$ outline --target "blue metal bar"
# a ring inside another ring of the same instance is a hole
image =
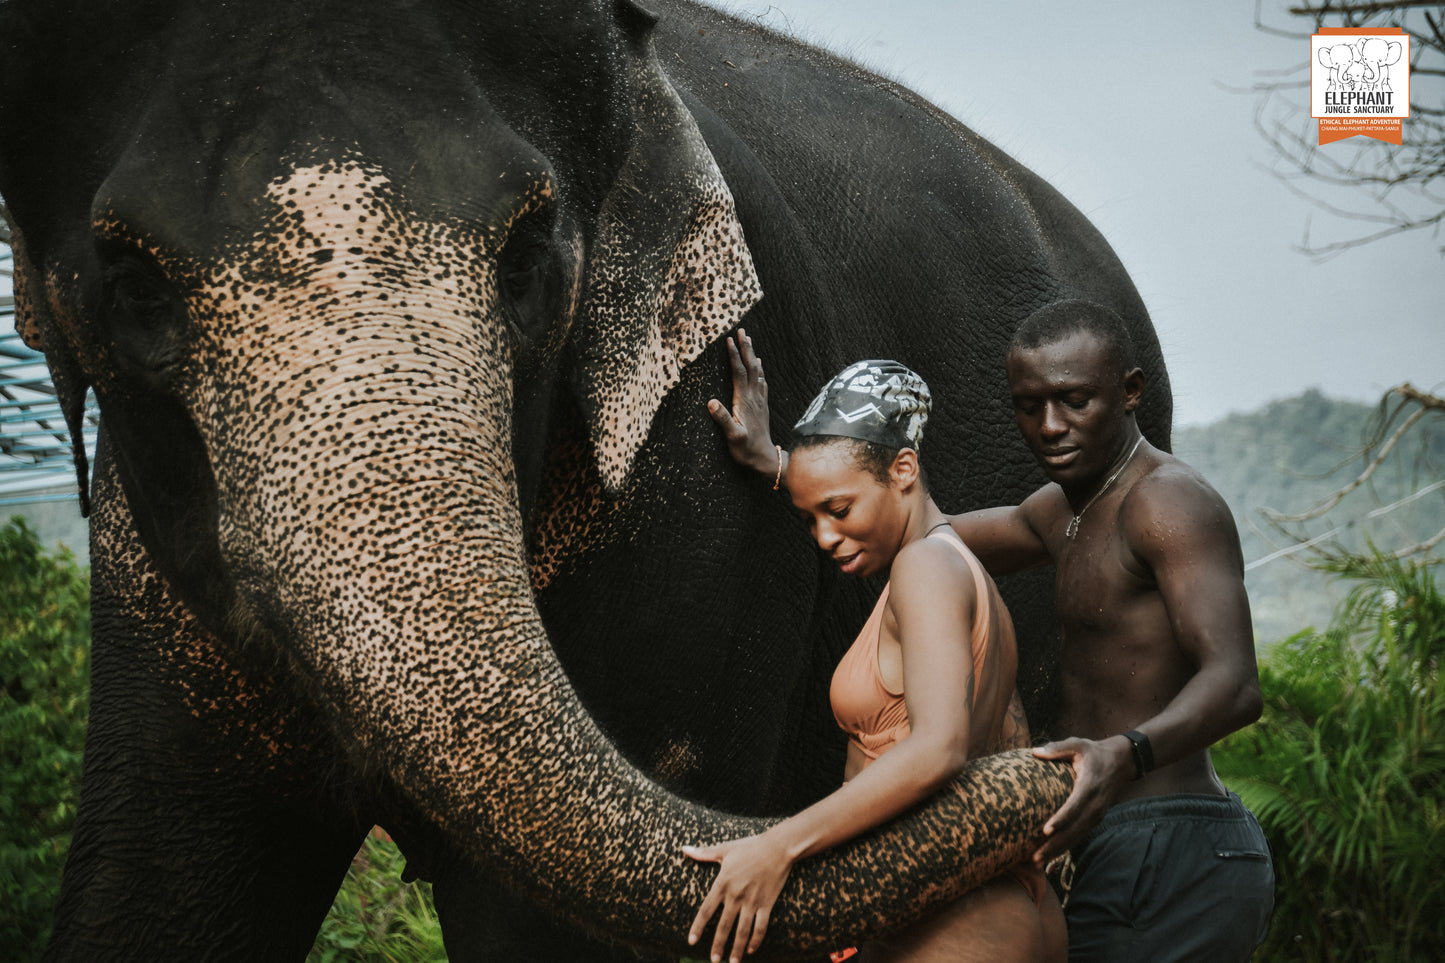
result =
[[[68,492],[57,492],[46,494],[31,494],[13,497],[0,495],[0,506],[15,506],[45,502],[53,502],[76,500],[79,495],[75,489]]]
[[[10,464],[20,460],[33,461],[35,454],[43,454],[45,459],[35,464],[39,465],[54,464],[54,459],[63,458],[68,465],[73,449],[67,442],[56,443],[52,442],[47,445],[34,444],[26,445],[7,442],[8,447],[0,451],[0,467],[6,464],[5,459],[10,458]]]
[[[0,378],[0,390],[11,388],[23,388],[44,395],[54,396],[54,389],[47,371],[44,375],[29,375],[10,378]],[[10,398],[10,402],[18,402],[21,400]],[[0,366],[0,371],[5,370],[5,366]]]
[[[57,403],[46,405],[34,405],[25,410],[12,413],[0,413],[0,423],[13,424],[23,422],[32,422],[53,420],[59,422],[60,428],[55,430],[63,430],[65,423],[63,410]]]
[[[0,490],[8,490],[17,487],[20,483],[13,473],[23,474],[27,472],[34,475],[49,474],[61,475],[75,472],[70,457],[70,453],[66,451],[64,461],[57,459],[48,462],[24,464],[12,462],[6,465],[4,459],[0,459],[0,472],[4,472],[11,476],[0,486]]]
[[[63,457],[67,459],[72,457],[73,449],[54,447],[47,448],[37,447],[17,447],[0,450],[0,472],[23,470],[35,470],[45,466],[46,460]]]

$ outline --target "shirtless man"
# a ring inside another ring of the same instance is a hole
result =
[[[1273,873],[1265,840],[1254,818],[1219,781],[1209,756],[1210,744],[1259,718],[1261,702],[1238,535],[1226,504],[1195,470],[1144,440],[1134,418],[1145,384],[1123,324],[1107,309],[1077,301],[1049,305],[1020,325],[1007,356],[1007,372],[1018,426],[1051,482],[1018,505],[953,516],[953,527],[995,576],[1049,563],[1056,565],[1056,605],[1062,628],[1061,699],[1055,729],[1071,736],[1035,749],[1040,757],[1071,760],[1077,779],[1072,795],[1045,826],[1046,838],[1034,858],[1041,865],[1070,853],[1073,879],[1065,908],[1071,961],[1247,960],[1266,932],[1273,905]],[[786,454],[771,446],[761,366],[741,332],[733,353],[734,407],[709,402],[736,459],[772,477],[786,473]]]

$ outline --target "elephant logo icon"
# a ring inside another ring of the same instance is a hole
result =
[[[1402,144],[1402,119],[1409,117],[1410,37],[1398,28],[1363,30],[1348,28],[1325,28],[1311,38],[1311,116],[1319,120],[1321,144],[1359,134]]]
[[[1399,62],[1404,48],[1403,43],[1388,41],[1378,36],[1360,37],[1355,43],[1339,43],[1318,49],[1316,59],[1328,72],[1327,91],[1356,90],[1364,92],[1391,91],[1389,79],[1389,66]]]

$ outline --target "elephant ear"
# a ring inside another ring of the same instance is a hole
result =
[[[65,344],[64,338],[50,317],[39,273],[30,257],[20,230],[13,222],[8,208],[0,204],[0,215],[7,230],[6,240],[11,248],[14,264],[13,288],[16,328],[26,345],[45,354],[59,403],[70,434],[82,516],[89,516],[88,463],[83,436],[84,403],[88,385],[78,362]]]
[[[762,295],[729,189],[692,116],[660,68],[643,29],[634,63],[634,140],[617,179],[600,207],[598,230],[588,262],[580,330],[574,331],[575,384],[605,487],[614,493],[624,484],[666,393],[679,383],[684,368],[712,342],[728,332]]]

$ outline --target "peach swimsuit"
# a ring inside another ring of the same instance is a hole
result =
[[[892,583],[885,586],[867,622],[835,670],[830,687],[830,700],[837,723],[870,762],[907,736],[911,732],[903,691],[890,691],[881,675],[878,656],[883,616]],[[981,680],[985,678],[991,651],[990,627],[992,623],[993,596],[981,564],[959,539],[948,532],[926,537],[943,539],[960,553],[972,572],[977,602],[971,633],[975,693],[971,712],[976,709],[979,694],[986,690]],[[1015,646],[1013,625],[1005,612],[998,625],[1001,644],[1008,650]]]
[[[903,691],[891,691],[882,677],[878,657],[883,615],[889,596],[890,584],[885,586],[867,622],[836,668],[830,687],[830,698],[836,722],[867,760],[866,766],[911,733]],[[977,601],[971,632],[971,643],[975,683],[972,711],[976,708],[979,695],[986,688],[977,681],[985,678],[992,649],[990,631],[995,596],[979,561],[952,532],[926,536],[944,539],[960,553],[972,573]],[[1037,905],[1041,905],[1047,883],[1042,872],[1029,861],[1007,869],[1004,874],[1017,879]],[[1000,643],[1009,651],[1016,646],[1013,624],[1006,611],[1001,610],[997,628]]]

